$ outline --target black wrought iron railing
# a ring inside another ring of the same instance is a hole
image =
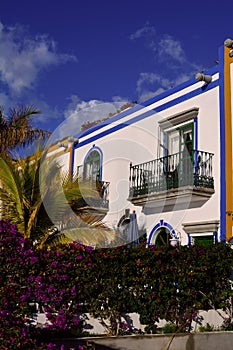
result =
[[[136,196],[150,193],[166,191],[166,190],[189,186],[201,187],[214,189],[214,180],[212,174],[212,160],[214,154],[202,151],[194,150],[188,153],[181,152],[147,162],[135,165],[130,164],[130,186],[129,197],[131,198]]]
[[[80,184],[84,184],[91,189],[92,189],[98,193],[97,197],[93,196],[92,199],[88,198],[88,202],[91,206],[96,207],[98,207],[108,209],[109,207],[109,188],[110,182],[100,180],[98,174],[95,176],[90,176],[88,177],[84,175],[83,166],[79,166],[77,171],[78,175],[78,179]]]

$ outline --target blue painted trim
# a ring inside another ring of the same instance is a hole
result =
[[[164,227],[168,228],[170,232],[174,231],[173,227],[169,224],[169,223],[165,222],[163,224]]]
[[[191,237],[190,233],[187,233],[188,239],[188,246],[191,246]]]
[[[173,106],[185,101],[199,95],[203,93],[203,88],[201,87],[186,94],[172,100],[151,110],[141,114],[128,120],[127,122],[121,123],[105,131],[103,131],[98,134],[93,136],[88,139],[81,141],[77,144],[76,149],[93,142],[101,138],[119,130],[124,128],[137,122],[145,118],[153,115],[158,112],[162,111]],[[217,80],[212,83],[204,85],[208,85],[205,89],[205,91],[208,91],[218,86],[219,85],[219,81]],[[109,119],[109,124],[111,124],[111,122]],[[107,125],[106,122],[105,125]]]
[[[71,160],[71,166],[70,171],[71,171],[70,175],[70,179],[72,183],[74,172],[74,152],[75,148],[74,145],[74,141],[72,144],[72,148],[71,153],[72,151]]]
[[[216,231],[213,232],[214,239],[214,243],[217,243],[218,242],[218,238],[217,235],[218,235]]]
[[[192,78],[178,85],[171,89],[165,91],[160,94],[153,97],[147,100],[140,105],[147,106],[151,105],[151,104],[156,102],[171,95],[180,91],[197,83],[196,79],[194,78]],[[208,75],[213,75],[217,73],[218,73],[218,67],[217,65],[216,65],[204,73]],[[203,84],[203,87],[211,86],[214,82],[212,82],[208,84]]]
[[[100,181],[102,181],[102,173],[103,157],[103,153],[101,149],[97,146],[93,145],[91,149],[89,149],[89,150],[86,154],[84,158],[83,165],[85,164],[86,160],[90,154],[91,153],[95,150],[96,151],[100,154],[100,172],[99,177],[100,175]]]
[[[168,141],[167,132],[163,132],[163,147],[164,145],[163,151],[163,155],[164,157],[168,156],[168,151],[167,147],[168,145]]]
[[[171,89],[165,91],[153,97],[122,112],[112,117],[107,120],[100,123],[84,131],[79,134],[79,138],[81,138],[90,134],[95,131],[100,129],[107,125],[117,121],[141,109],[145,107],[147,107],[156,102],[160,101],[160,100],[180,91],[197,83],[196,79],[194,78],[193,78]],[[205,74],[212,75],[218,73],[218,67],[217,65],[205,72]],[[212,82],[208,84],[202,84],[204,85],[200,88],[202,93],[205,90],[209,90],[209,88],[216,82]]]
[[[222,46],[219,50],[220,71],[219,78],[219,90],[220,112],[220,241],[225,243],[226,239],[226,171],[225,167],[226,165],[225,156],[226,152],[225,139],[225,119],[224,96],[224,47]]]
[[[198,119],[196,116],[194,119],[194,150],[197,151],[198,149]],[[197,172],[198,164],[198,155],[196,151],[194,154],[194,162],[195,172]]]
[[[162,227],[163,227],[167,228],[170,232],[174,238],[178,238],[174,229],[171,225],[163,220],[159,220],[161,221],[155,225],[151,231],[148,239],[148,247],[151,243],[151,240],[155,231]]]

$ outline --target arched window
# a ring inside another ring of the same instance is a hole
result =
[[[101,155],[98,149],[95,148],[89,152],[86,157],[84,161],[84,179],[86,180],[90,180],[97,181],[101,180],[101,173],[100,175],[101,169],[101,164],[102,160],[101,159]]]

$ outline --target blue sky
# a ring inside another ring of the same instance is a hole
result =
[[[203,0],[190,1],[160,1],[150,0],[138,1],[120,0],[116,2],[103,0],[96,1],[62,0],[57,1],[1,0],[0,8],[0,103],[7,113],[8,108],[21,104],[31,104],[41,110],[41,114],[35,118],[34,125],[52,131],[62,122],[71,115],[75,118],[79,118],[80,110],[104,102],[118,102],[135,101],[140,102],[192,77],[198,72],[213,67],[218,57],[218,49],[227,37],[233,37],[233,1],[223,0],[217,3]],[[98,119],[104,117],[99,115]]]

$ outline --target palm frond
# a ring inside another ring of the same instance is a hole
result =
[[[35,203],[34,202],[34,206],[31,211],[30,214],[27,224],[25,234],[25,238],[31,238],[31,234],[33,230],[34,227],[36,226],[37,218],[42,202],[42,200],[40,196],[39,197]]]
[[[40,113],[40,111],[33,106],[25,106],[20,105],[15,108],[10,109],[8,117],[3,114],[3,108],[0,108],[0,153],[6,154],[18,147],[24,147],[41,138],[44,139],[48,137],[50,133],[44,130],[37,128],[33,128],[30,123],[31,117]]]
[[[66,244],[72,242],[72,238],[71,240],[65,233],[61,232],[56,233],[58,232],[53,233],[49,230],[47,230],[42,236],[41,234],[40,240],[37,246],[38,249],[40,249],[44,247],[45,246],[50,246],[48,247],[55,246],[62,244]]]
[[[94,246],[99,246],[103,247],[109,245],[116,238],[116,234],[115,231],[109,229],[105,229],[94,227],[88,227],[84,228],[76,228],[69,230],[65,230],[61,232],[70,239],[70,240],[79,242],[80,243],[89,246],[96,245]]]
[[[24,123],[25,118],[26,120],[30,118],[33,115],[42,113],[40,111],[32,105],[27,106],[19,105],[17,107],[13,108],[11,108],[9,112],[10,116],[10,120],[12,120],[16,122],[21,121]]]
[[[20,183],[20,179],[19,175],[15,169],[14,165],[6,159],[0,158],[0,173],[1,185],[5,193],[1,192],[0,195],[6,199],[8,193],[8,196],[9,202],[14,201],[16,210],[19,218],[23,219],[24,212],[21,199],[23,196],[23,192],[22,194]]]

